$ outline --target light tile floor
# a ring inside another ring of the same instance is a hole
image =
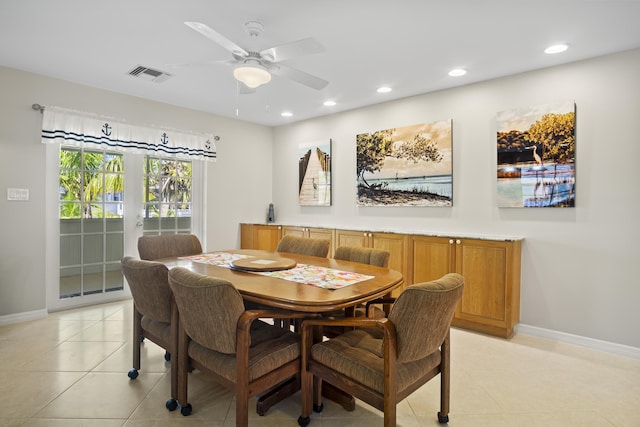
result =
[[[128,380],[127,371],[132,367],[132,301],[123,301],[50,314],[46,319],[0,326],[0,395],[2,399],[0,426],[54,427],[235,426],[234,402],[230,392],[196,372],[190,375],[189,390],[193,413],[187,417],[166,410],[164,405],[169,393],[168,363],[163,360],[164,351],[147,340],[142,348],[142,369],[137,380]],[[452,384],[450,426],[490,427],[551,426],[640,426],[640,360],[620,356],[519,334],[509,341],[455,329],[452,333]],[[398,405],[398,426],[437,426],[439,380],[433,380]],[[382,425],[382,413],[359,401],[355,412],[348,412],[326,400],[324,412],[312,415],[311,426],[323,427],[368,426]],[[301,397],[297,394],[273,407],[263,418],[250,410],[250,425],[271,427],[297,426]]]

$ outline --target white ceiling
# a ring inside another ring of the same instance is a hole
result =
[[[37,73],[82,84],[265,125],[275,126],[391,100],[640,47],[640,0],[528,0],[222,0],[0,0],[0,65]],[[253,94],[239,94],[230,65],[206,62],[232,59],[230,53],[185,25],[184,21],[198,21],[206,24],[244,48],[250,43],[243,24],[250,20],[260,20],[266,28],[254,47],[258,50],[313,36],[326,48],[326,52],[287,60],[285,64],[330,81],[325,88],[318,91],[276,76]],[[161,84],[129,76],[128,72],[138,65],[159,69],[174,75]],[[550,56],[543,53],[544,48],[559,41],[571,45],[565,53]],[[468,69],[467,75],[456,78],[447,76],[448,70],[458,67]],[[390,94],[379,94],[374,90],[382,84],[394,88]],[[337,106],[327,108],[321,104],[328,99],[336,100]],[[294,113],[289,119],[279,115],[286,110]]]

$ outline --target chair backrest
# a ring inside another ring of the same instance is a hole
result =
[[[169,273],[169,283],[173,293],[180,317],[180,322],[187,334],[195,341],[201,345],[217,352],[228,354],[236,354],[236,335],[238,320],[244,311],[243,298],[232,283],[225,280],[192,272],[180,267],[173,267]]]
[[[289,235],[285,235],[280,241],[276,249],[277,252],[285,252],[318,257],[327,257],[330,245],[330,241],[325,239],[306,238]]]
[[[171,323],[171,307],[172,293],[168,281],[168,268],[164,265],[153,261],[139,260],[127,256],[122,259],[121,264],[122,271],[129,285],[136,308],[143,315],[151,319],[167,323]]]
[[[462,294],[464,283],[463,277],[456,273],[449,273],[437,280],[412,285],[404,289],[396,300],[388,317],[395,327],[397,336],[397,361],[403,363],[423,358],[435,352],[444,340],[450,328],[456,305]]]
[[[388,268],[390,253],[387,251],[371,248],[341,246],[336,249],[334,257],[336,259],[361,263],[381,267]]]
[[[138,250],[140,258],[144,260],[154,260],[171,257],[194,255],[202,253],[202,247],[198,237],[192,234],[173,234],[170,235],[141,236],[138,240]]]

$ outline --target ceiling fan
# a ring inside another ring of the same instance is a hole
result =
[[[327,85],[328,81],[300,70],[285,65],[281,62],[299,56],[324,52],[324,48],[315,38],[308,38],[257,51],[243,48],[203,23],[195,22],[185,22],[185,24],[230,52],[235,59],[223,62],[234,66],[234,77],[249,88],[253,89],[270,81],[272,74],[289,79],[314,89],[321,90]],[[260,36],[264,28],[263,24],[258,21],[249,21],[245,23],[245,28],[251,38],[256,38]]]

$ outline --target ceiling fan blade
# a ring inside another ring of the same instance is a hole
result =
[[[325,47],[312,37],[304,39],[284,44],[267,49],[265,49],[260,52],[260,56],[272,62],[278,62],[292,58],[312,54],[325,52]]]
[[[248,52],[224,36],[209,27],[205,24],[197,22],[185,22],[185,24],[191,28],[219,45],[234,54],[237,54],[243,56],[248,56]]]
[[[268,70],[273,74],[293,80],[299,83],[317,90],[320,90],[327,86],[328,81],[307,73],[303,71],[280,64],[275,64]]]

